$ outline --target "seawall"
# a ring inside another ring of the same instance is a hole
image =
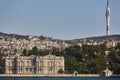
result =
[[[99,77],[99,74],[76,74],[78,75],[70,74],[60,74],[48,75],[34,74],[0,74],[0,77]]]
[[[35,74],[0,74],[0,77],[29,77],[27,78],[34,77],[100,77],[100,75],[98,74],[76,74],[78,75],[70,74],[59,74],[49,75]],[[120,73],[119,75],[113,74],[115,75],[109,76],[112,77],[120,77]]]

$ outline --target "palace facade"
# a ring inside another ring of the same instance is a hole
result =
[[[8,56],[3,58],[2,61],[2,73],[9,74],[48,74],[46,75],[51,74],[58,74],[58,72],[61,68],[64,72],[64,57],[60,57],[59,55],[59,57],[54,55],[48,54],[50,55],[42,56],[33,56],[35,55],[27,56],[22,56],[18,55],[14,56]]]

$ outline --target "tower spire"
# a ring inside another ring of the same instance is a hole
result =
[[[107,0],[107,6],[109,6],[109,0]]]
[[[110,35],[110,11],[109,4],[109,0],[107,0],[107,4],[106,11],[106,34],[107,36]]]

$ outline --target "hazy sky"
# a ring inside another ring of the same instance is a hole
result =
[[[89,37],[98,36],[102,36],[106,34],[106,21],[105,17],[106,7],[106,1],[108,0],[0,0],[0,32],[11,33],[26,35],[34,35],[39,36],[41,35],[55,38],[67,40],[70,39],[82,38]],[[111,25],[110,30],[111,34],[120,34],[120,0],[110,0],[111,18]]]

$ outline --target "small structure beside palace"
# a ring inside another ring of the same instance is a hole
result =
[[[109,77],[113,75],[113,71],[112,71],[108,69],[109,61],[108,57],[109,51],[105,51],[106,57],[105,55],[106,59],[106,69],[101,72],[100,75],[102,77]]]
[[[113,75],[113,72],[107,68],[105,70],[101,72],[100,76],[103,77],[108,77]]]
[[[47,75],[52,74],[58,74],[58,71],[62,69],[64,72],[64,57],[59,56],[59,57],[54,55],[48,54],[50,55],[42,56],[33,56],[35,55],[27,56],[19,56],[21,55],[10,56],[4,57],[2,60],[2,73],[5,74],[43,74]]]

